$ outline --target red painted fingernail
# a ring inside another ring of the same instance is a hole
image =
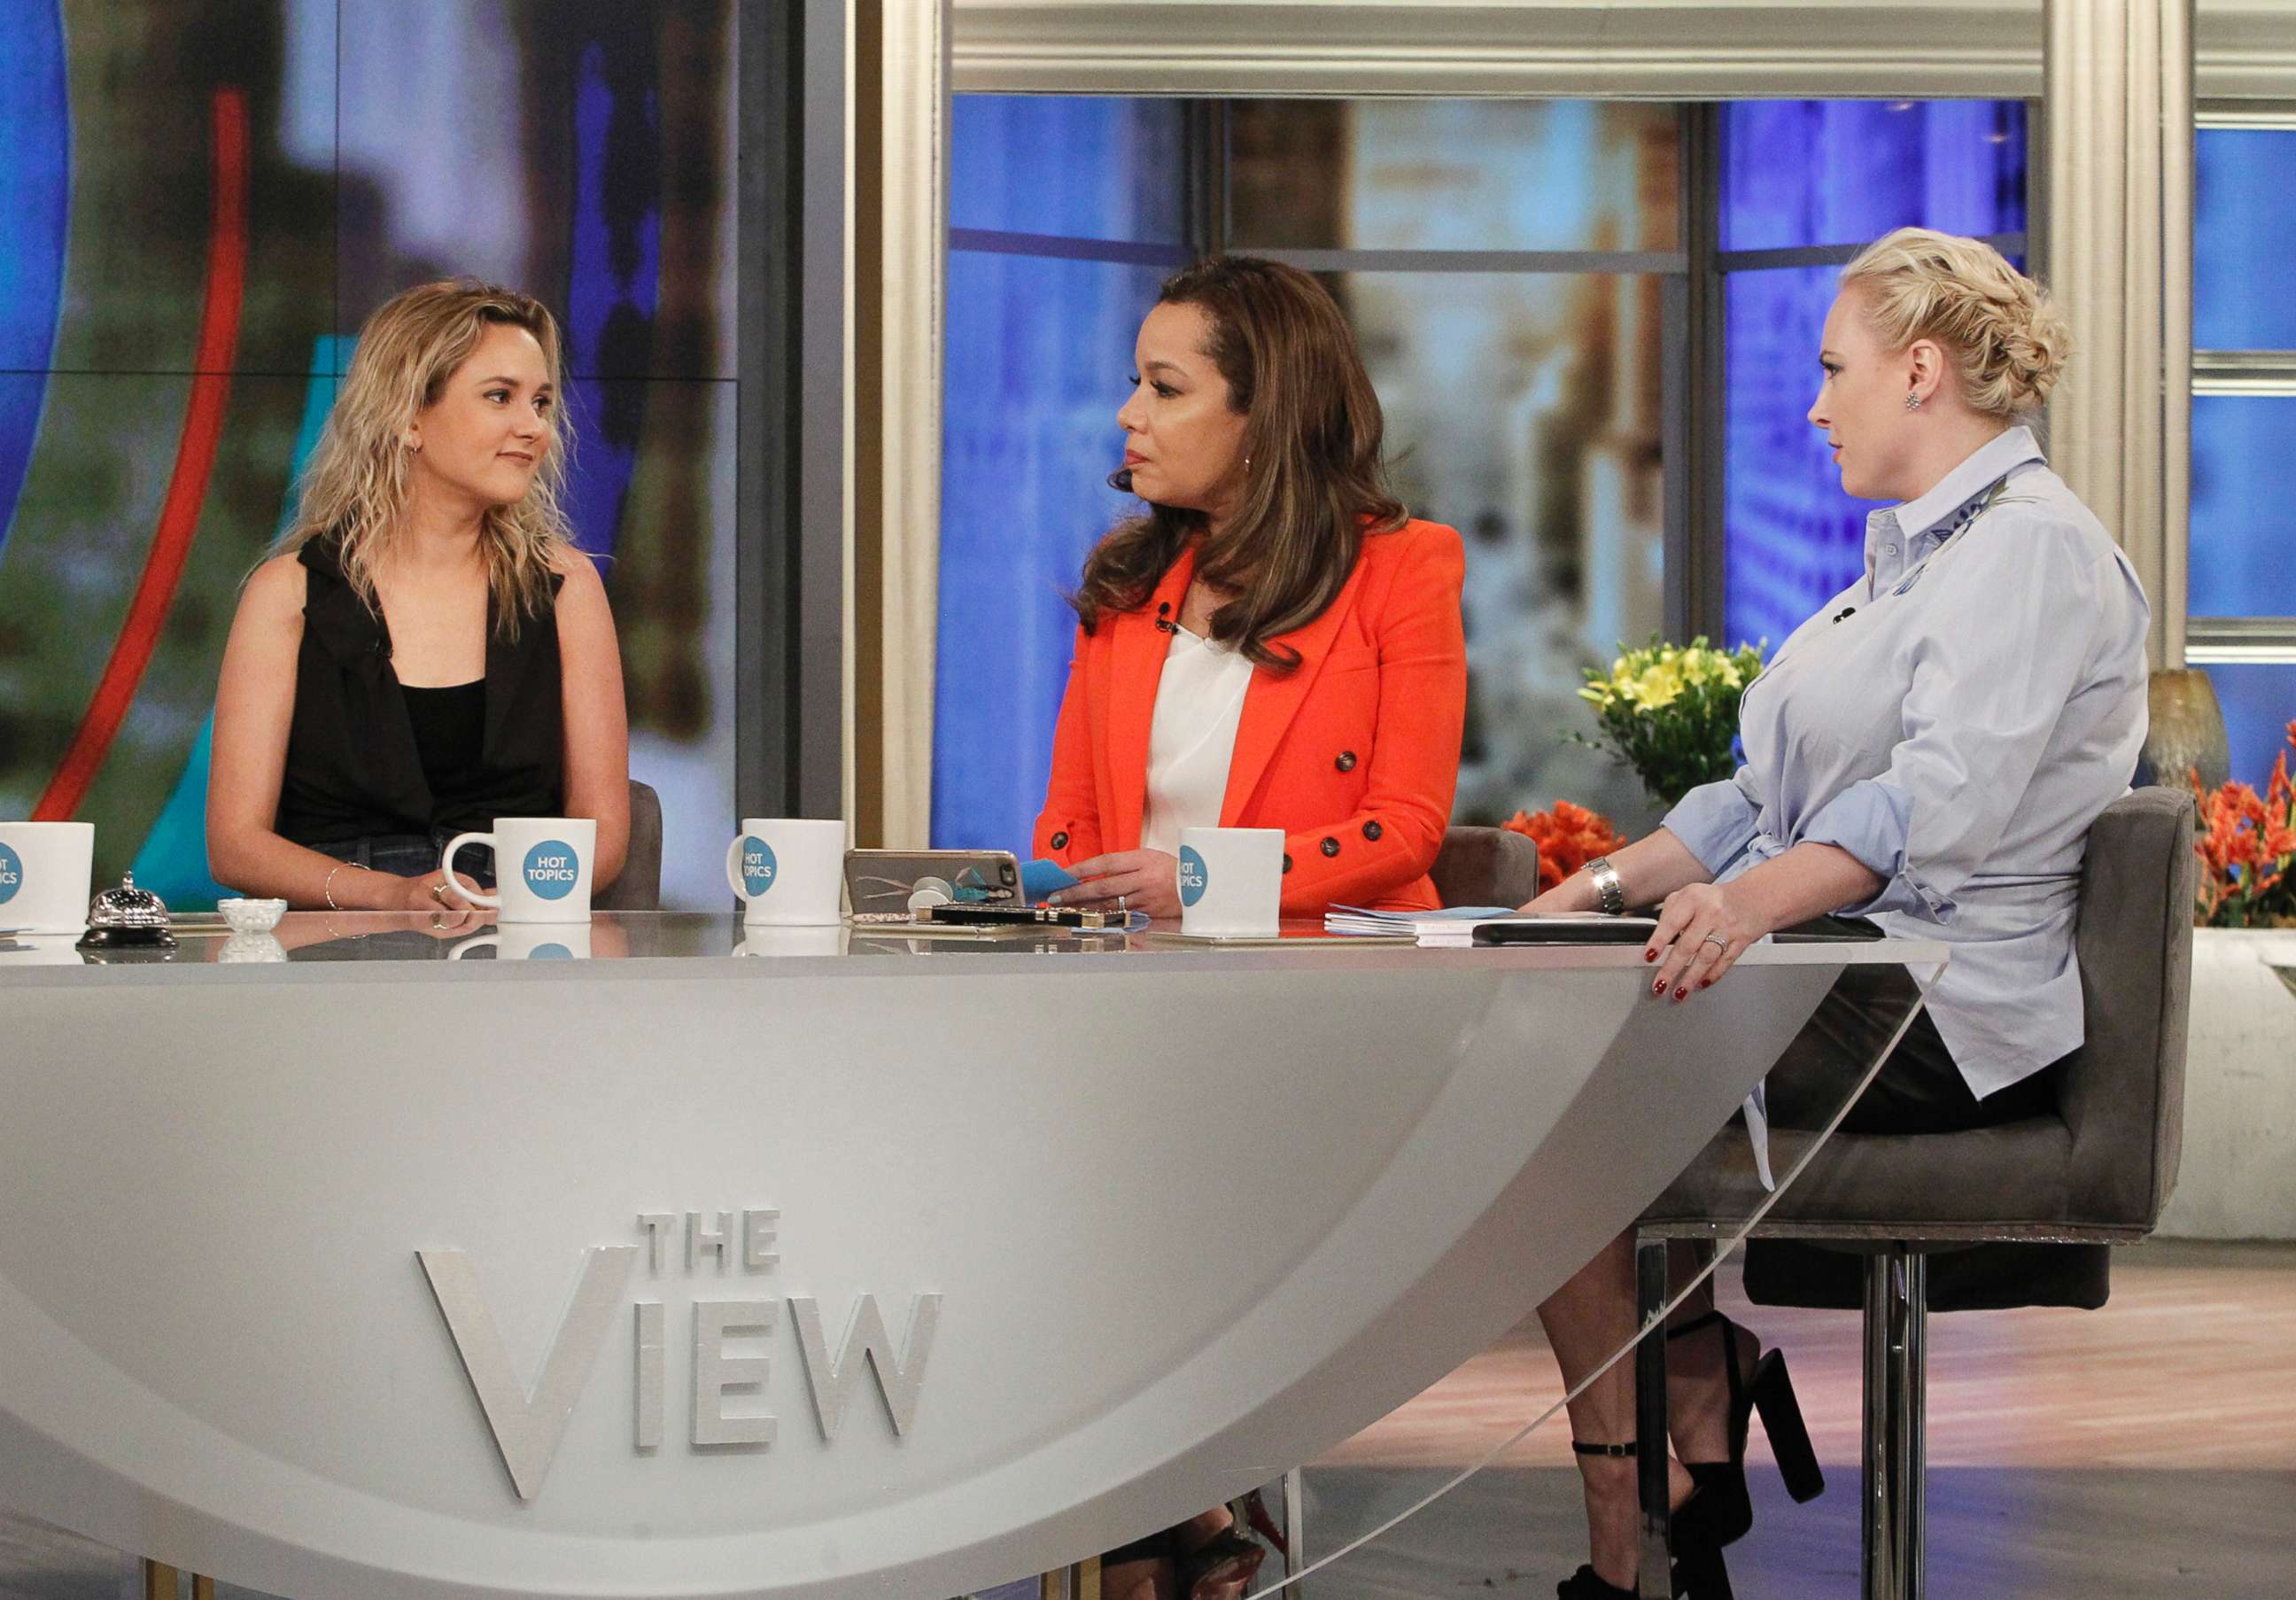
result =
[[[1660,979],[1653,982],[1652,991],[1653,995],[1660,995],[1665,992],[1666,986],[1664,979]]]
[[[1658,952],[1654,950],[1645,950],[1645,962],[1654,962],[1658,957]]]
[[[1702,989],[1710,986],[1712,980],[1709,979],[1702,979],[1699,982],[1697,987]]]
[[[1679,987],[1675,989],[1674,999],[1677,1002],[1686,997],[1687,990],[1686,987]]]

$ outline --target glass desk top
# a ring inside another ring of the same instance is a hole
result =
[[[269,933],[235,934],[216,917],[178,917],[171,923],[174,948],[82,951],[72,934],[0,933],[0,983],[24,969],[94,966],[141,970],[240,965],[502,962],[709,962],[739,959],[839,961],[904,957],[933,964],[1053,955],[1253,964],[1391,959],[1496,961],[1537,966],[1635,964],[1641,953],[1632,945],[1561,945],[1461,950],[1419,949],[1407,938],[1330,935],[1317,920],[1286,920],[1275,939],[1215,940],[1185,938],[1174,924],[1153,923],[1129,931],[919,929],[909,924],[847,923],[818,927],[750,927],[734,913],[599,912],[586,923],[498,923],[488,913],[289,912]],[[1824,963],[1936,959],[1937,947],[1906,941],[1866,940],[1751,951],[1742,959]]]

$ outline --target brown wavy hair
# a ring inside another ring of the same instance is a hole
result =
[[[1248,256],[1225,256],[1192,265],[1162,283],[1157,303],[1199,306],[1212,324],[1208,355],[1228,384],[1231,409],[1246,416],[1241,454],[1249,465],[1236,512],[1215,537],[1201,511],[1160,505],[1110,530],[1089,554],[1071,603],[1089,634],[1103,617],[1143,605],[1187,544],[1201,539],[1196,575],[1234,595],[1210,617],[1210,636],[1261,665],[1286,673],[1299,666],[1299,653],[1267,641],[1310,623],[1334,602],[1354,569],[1365,537],[1401,526],[1405,511],[1387,485],[1382,454],[1383,417],[1352,331],[1332,297],[1315,277],[1293,267]]]
[[[498,633],[515,640],[521,619],[549,611],[554,562],[571,541],[562,506],[571,435],[563,423],[562,342],[557,323],[540,301],[516,291],[466,278],[424,283],[400,292],[377,308],[363,325],[346,377],[300,481],[297,516],[271,554],[291,554],[314,539],[333,537],[343,578],[372,611],[378,609],[374,574],[399,533],[410,496],[410,460],[401,438],[418,413],[437,402],[450,377],[471,356],[490,325],[512,325],[529,332],[543,350],[549,385],[560,401],[550,410],[550,442],[522,499],[483,512],[479,541]]]

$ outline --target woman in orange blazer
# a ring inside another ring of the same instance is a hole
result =
[[[1148,510],[1108,533],[1089,557],[1073,602],[1081,619],[1033,848],[1082,880],[1061,902],[1178,915],[1177,831],[1190,825],[1279,828],[1286,834],[1282,913],[1318,916],[1332,902],[1431,909],[1439,903],[1430,877],[1454,797],[1464,725],[1466,671],[1460,601],[1464,554],[1455,529],[1407,519],[1382,480],[1381,409],[1342,313],[1314,277],[1288,266],[1234,256],[1198,264],[1167,281],[1139,332],[1133,392],[1117,417],[1127,439],[1124,466],[1111,482],[1141,496]],[[1220,1507],[1103,1557],[1103,1594],[1117,1600],[1174,1592],[1188,1600],[1228,1600],[1245,1592],[1264,1554]]]
[[[1426,910],[1439,904],[1430,876],[1456,792],[1467,674],[1460,603],[1464,554],[1454,529],[1407,519],[1382,480],[1379,405],[1342,313],[1313,276],[1283,265],[1234,256],[1191,267],[1168,282],[1140,331],[1134,391],[1117,418],[1126,435],[1125,468],[1111,480],[1148,501],[1147,513],[1112,529],[1088,558],[1074,603],[1081,619],[1033,848],[1083,879],[1061,902],[1177,915],[1176,829],[1183,825],[1279,828],[1286,834],[1282,914],[1318,916],[1332,903]]]

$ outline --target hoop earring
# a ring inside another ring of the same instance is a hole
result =
[[[1923,403],[1923,397],[1916,393],[1909,391],[1905,398],[1905,408],[1909,413],[1917,412]]]

